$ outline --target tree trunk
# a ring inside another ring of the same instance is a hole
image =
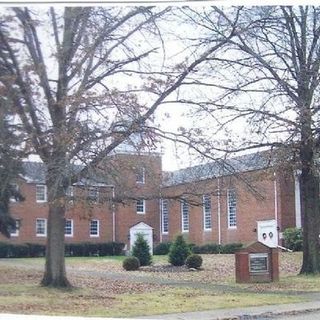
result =
[[[46,257],[45,272],[41,284],[45,286],[60,287],[70,287],[70,284],[66,276],[65,263],[65,259],[64,255],[65,251],[64,239],[65,235],[65,204],[63,187],[55,186],[56,182],[49,178],[47,181],[48,192],[49,210],[48,225],[47,236]]]
[[[302,172],[301,179],[302,202],[303,222],[303,264],[300,273],[303,274],[313,274],[320,273],[320,257],[319,234],[319,227],[320,223],[319,214],[319,178],[313,174],[311,170],[308,172]]]
[[[300,116],[301,122],[300,160],[301,162],[301,175],[300,179],[301,187],[303,226],[303,262],[300,274],[313,274],[320,273],[320,257],[319,234],[320,223],[319,210],[319,181],[318,170],[315,158],[316,157],[313,137],[312,132],[312,120],[310,108],[310,103],[300,107],[301,112]],[[302,101],[307,101],[307,99],[303,97]]]

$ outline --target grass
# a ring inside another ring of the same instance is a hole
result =
[[[203,255],[204,263],[204,270],[197,272],[190,272],[183,269],[177,272],[166,272],[162,271],[154,272],[143,270],[127,273],[121,267],[124,257],[74,257],[66,258],[69,280],[77,287],[72,290],[62,290],[50,289],[38,286],[42,277],[44,258],[31,259],[0,259],[0,312],[6,312],[32,314],[105,316],[112,317],[124,317],[183,312],[224,308],[254,306],[270,304],[293,303],[303,301],[303,295],[289,294],[298,291],[318,291],[320,287],[320,277],[314,276],[296,276],[299,270],[301,262],[301,253],[281,254],[280,263],[280,281],[276,283],[250,284],[236,284],[234,277],[234,255]],[[106,272],[128,275],[133,278],[137,275],[147,277],[166,279],[175,282],[182,280],[190,281],[195,284],[211,284],[211,288],[205,287],[193,288],[165,286],[159,284],[139,283],[121,277],[114,280],[105,278]],[[154,256],[154,264],[159,266],[167,264],[167,256]],[[213,284],[227,284],[227,290],[217,289]]]
[[[301,298],[267,294],[258,295],[256,294],[247,294],[231,293],[223,294],[216,292],[207,292],[203,290],[192,290],[185,288],[172,288],[165,290],[157,290],[151,293],[106,295],[101,295],[92,289],[77,289],[65,291],[40,287],[32,285],[14,285],[12,286],[0,285],[0,310],[3,312],[15,312],[33,314],[64,315],[71,315],[121,317],[127,317],[157,314],[172,313],[205,310],[246,306],[254,306],[278,303],[292,303],[302,301]]]

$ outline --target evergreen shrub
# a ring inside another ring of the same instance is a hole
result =
[[[184,265],[187,258],[191,253],[190,249],[188,245],[185,241],[182,235],[178,235],[175,240],[173,244],[171,245],[169,253],[169,263],[170,263],[175,266],[180,266]]]
[[[170,247],[172,243],[170,242],[162,242],[164,243],[159,243],[156,247],[155,245],[154,251],[154,255],[167,255],[169,253]]]
[[[283,231],[284,242],[284,246],[289,249],[295,251],[301,251],[302,249],[303,243],[303,239],[302,230],[298,228],[288,228]]]
[[[134,271],[139,269],[140,265],[139,259],[133,256],[125,258],[122,265],[125,270],[128,271]]]
[[[188,256],[186,260],[186,266],[189,268],[199,269],[201,267],[203,260],[201,256],[197,254],[192,254]]]
[[[151,264],[152,262],[152,257],[150,253],[150,248],[147,242],[144,238],[143,235],[138,233],[136,241],[134,243],[132,250],[132,256],[133,256],[139,259],[140,265],[141,266],[147,266]]]

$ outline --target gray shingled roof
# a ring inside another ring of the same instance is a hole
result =
[[[46,167],[44,163],[38,162],[27,161],[23,162],[23,166],[24,172],[23,178],[29,183],[33,183],[44,184],[45,182],[46,171]],[[89,178],[82,178],[75,184],[82,185],[101,186],[107,184],[106,178],[100,174],[95,173],[93,170],[89,170]],[[79,165],[72,165],[69,170],[69,174],[76,174],[84,167]]]
[[[166,172],[164,176],[164,186],[169,186],[215,178],[234,174],[244,172],[263,169],[271,166],[270,156],[270,152],[258,152],[256,153],[248,154],[224,160],[219,160],[202,165],[199,165],[171,172]]]

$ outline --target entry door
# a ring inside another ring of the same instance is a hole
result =
[[[278,235],[277,224],[276,220],[266,220],[264,221],[257,221],[257,231],[258,241],[261,242],[270,247],[275,248],[278,246]]]
[[[142,234],[144,238],[147,242],[150,248],[150,253],[152,256],[153,252],[153,232],[152,228],[144,228],[146,229],[132,227],[130,230],[130,250],[132,250],[134,244],[137,238],[138,233],[139,234]]]

